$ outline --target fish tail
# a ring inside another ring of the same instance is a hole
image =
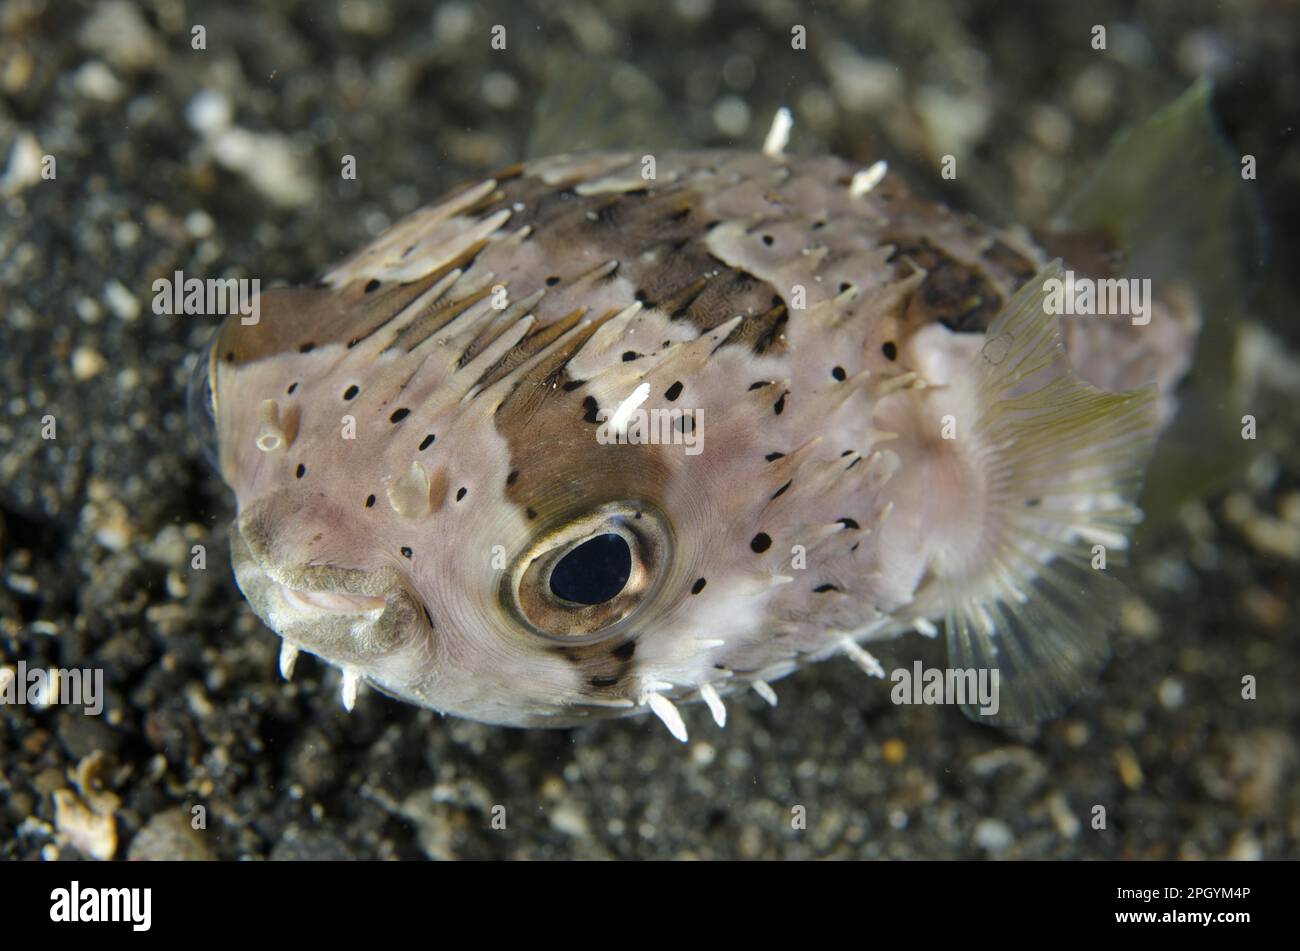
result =
[[[1073,261],[1070,246],[1094,238],[1114,254],[1116,276],[1147,279],[1165,305],[1188,316],[1187,341],[1178,344],[1172,321],[1166,321],[1167,334],[1155,326],[1130,328],[1118,354],[1114,345],[1102,364],[1137,363],[1145,351],[1162,390],[1162,433],[1142,501],[1148,529],[1168,523],[1184,503],[1224,487],[1249,464],[1252,446],[1240,438],[1242,399],[1235,378],[1234,357],[1249,290],[1265,256],[1266,234],[1250,183],[1254,158],[1235,154],[1219,128],[1212,110],[1213,83],[1203,77],[1162,110],[1118,136],[1092,175],[1072,196],[1052,223],[1053,236],[1044,236],[1044,243]]]

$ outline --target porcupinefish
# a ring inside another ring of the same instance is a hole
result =
[[[1016,725],[1058,713],[1093,680],[1107,657],[1108,574],[1097,553],[1118,555],[1140,515],[1135,500],[1155,436],[1177,407],[1173,390],[1189,367],[1201,313],[1194,295],[1163,285],[1140,320],[1055,314],[1049,298],[1077,274],[1102,277],[1115,261],[1066,234],[1058,243],[1077,248],[1069,268],[1023,230],[1001,230],[917,196],[881,163],[864,168],[834,157],[791,157],[777,141],[763,151],[602,152],[545,158],[510,167],[413,214],[327,272],[317,286],[263,292],[259,322],[228,318],[203,361],[196,391],[212,426],[218,469],[238,498],[231,545],[237,582],[258,615],[282,638],[281,671],[288,677],[301,650],[341,668],[343,701],[350,710],[361,682],[415,704],[493,724],[561,727],[649,710],[684,740],[683,701],[702,700],[722,726],[726,695],[749,688],[775,703],[771,683],[809,662],[840,653],[880,676],[867,644],[913,630],[945,634],[953,667],[1000,671],[1000,709],[981,721]]]

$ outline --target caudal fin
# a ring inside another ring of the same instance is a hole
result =
[[[1076,191],[1052,223],[1052,230],[1064,243],[1077,236],[1100,238],[1109,249],[1118,252],[1118,276],[1149,279],[1157,295],[1171,300],[1179,291],[1187,292],[1199,317],[1200,329],[1192,369],[1178,390],[1179,413],[1160,438],[1142,502],[1149,524],[1164,524],[1183,503],[1223,486],[1246,467],[1252,445],[1240,438],[1242,407],[1235,381],[1233,357],[1253,275],[1259,270],[1264,254],[1265,237],[1259,211],[1246,179],[1248,157],[1235,154],[1218,128],[1211,108],[1212,83],[1202,78],[1164,109],[1118,136],[1087,182]]]

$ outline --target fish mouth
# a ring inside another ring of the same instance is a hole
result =
[[[237,522],[231,534],[232,563],[237,583],[257,616],[287,643],[309,652],[338,666],[363,670],[383,662],[406,646],[413,632],[420,630],[425,617],[401,581],[392,570],[363,571],[323,565],[282,566],[261,555],[267,550],[255,533],[245,532]]]
[[[277,581],[279,597],[290,607],[303,612],[339,613],[346,614],[364,614],[381,613],[387,607],[387,597],[355,594],[333,590],[305,590]]]

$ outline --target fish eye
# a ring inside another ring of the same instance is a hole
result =
[[[197,353],[188,383],[186,395],[188,422],[205,459],[215,472],[220,473],[216,424],[216,398],[212,385],[213,355],[220,332],[220,328]]]
[[[602,604],[617,596],[624,588],[631,575],[632,561],[630,546],[621,535],[607,532],[582,543],[568,551],[552,568],[549,580],[550,591],[558,600],[585,605]]]
[[[578,639],[600,639],[613,634],[657,591],[670,553],[670,536],[662,516],[650,506],[631,502],[609,503],[540,532],[508,573],[503,594],[512,609],[536,634],[569,642]]]

